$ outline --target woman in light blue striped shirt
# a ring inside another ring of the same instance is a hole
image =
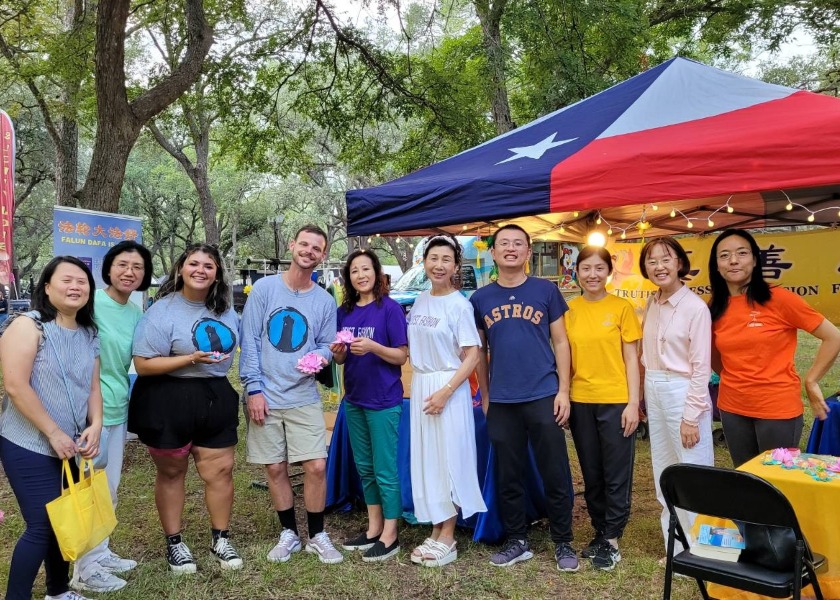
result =
[[[6,393],[0,415],[0,459],[27,526],[13,551],[6,594],[7,600],[29,600],[38,570],[43,562],[46,573],[47,600],[85,600],[69,589],[69,564],[63,560],[46,512],[46,504],[61,495],[62,459],[72,459],[78,452],[87,459],[98,455],[102,420],[102,403],[99,374],[99,344],[93,317],[93,277],[88,268],[76,258],[62,255],[51,260],[44,269],[32,298],[33,311],[9,319],[0,330],[0,360]]]

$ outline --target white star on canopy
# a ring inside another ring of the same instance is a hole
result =
[[[497,165],[523,158],[540,159],[547,150],[573,141],[579,138],[574,138],[556,141],[553,140],[557,135],[557,131],[541,141],[531,146],[510,148],[509,150],[515,154],[495,164]]]

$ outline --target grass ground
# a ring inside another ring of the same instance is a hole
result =
[[[568,575],[556,572],[545,520],[534,524],[530,537],[536,558],[505,571],[491,566],[487,559],[494,548],[472,543],[468,531],[458,531],[459,560],[443,569],[426,569],[411,564],[407,552],[425,538],[427,527],[405,525],[399,534],[403,551],[397,559],[379,564],[363,563],[359,554],[348,554],[340,565],[321,565],[315,556],[301,553],[285,564],[271,564],[264,557],[275,542],[279,526],[266,491],[251,486],[251,481],[263,479],[261,468],[246,464],[240,443],[235,474],[236,500],[231,528],[234,541],[246,563],[239,572],[222,572],[209,554],[209,528],[200,481],[193,470],[188,477],[188,494],[185,515],[185,538],[199,562],[197,575],[177,577],[170,575],[163,556],[164,543],[156,513],[153,494],[154,468],[144,448],[136,441],[128,445],[117,513],[120,523],[112,539],[112,547],[122,555],[139,560],[140,566],[128,575],[129,585],[119,592],[100,596],[118,600],[291,599],[428,598],[455,597],[491,599],[586,598],[644,599],[661,597],[664,570],[656,564],[665,551],[659,527],[660,508],[655,499],[648,441],[637,442],[632,515],[621,544],[623,560],[613,573],[600,573],[585,567],[579,573]],[[0,507],[7,516],[0,528],[0,589],[5,589],[12,549],[24,526],[15,500],[4,477],[0,479]],[[589,540],[592,534],[582,497],[583,485],[570,437],[569,443],[576,496],[574,519],[575,544],[578,548]],[[356,512],[327,516],[327,527],[335,542],[364,528],[364,514]],[[805,372],[817,347],[811,336],[801,336],[797,364],[800,374]],[[695,582],[675,579],[674,599],[698,598]],[[822,383],[827,395],[840,389],[840,367],[835,366]],[[715,451],[718,466],[731,465],[725,450]],[[34,597],[44,597],[43,574],[36,583]],[[806,408],[806,423],[811,420]]]

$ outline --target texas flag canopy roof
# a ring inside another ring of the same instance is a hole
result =
[[[713,68],[677,57],[591,97],[557,111],[443,161],[377,187],[347,191],[348,235],[391,233],[418,234],[442,230],[480,234],[503,222],[518,222],[534,235],[549,239],[578,238],[596,210],[610,223],[627,224],[637,220],[644,204],[648,221],[661,232],[687,232],[688,217],[702,219],[728,201],[735,211],[714,213],[714,230],[730,226],[762,227],[805,222],[811,211],[837,204],[840,191],[840,99],[770,84]],[[838,221],[837,210],[817,212],[815,223]],[[789,201],[809,208],[784,210]],[[669,217],[671,207],[681,214]]]

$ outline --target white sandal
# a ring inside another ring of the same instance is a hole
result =
[[[442,567],[454,561],[457,557],[456,542],[453,542],[451,547],[433,539],[428,546],[421,564],[425,567]],[[426,554],[435,557],[431,559],[425,558]]]
[[[421,564],[423,561],[423,556],[428,553],[430,543],[435,542],[434,538],[427,538],[418,546],[417,546],[411,554],[410,557],[411,562],[417,564]],[[415,554],[418,550],[420,554]]]

